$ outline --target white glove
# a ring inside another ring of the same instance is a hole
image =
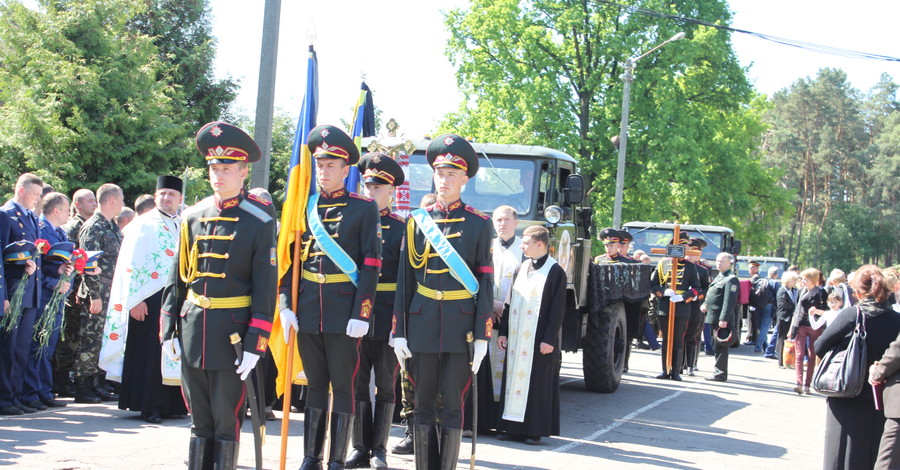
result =
[[[240,377],[242,381],[246,379],[259,360],[260,356],[244,351],[242,357],[239,361],[236,358],[235,365],[239,367],[237,367],[236,372]]]
[[[676,295],[675,291],[673,289],[669,288],[667,288],[664,292],[664,296],[669,297]]]
[[[755,312],[756,308],[752,306],[750,306],[749,309],[749,311],[753,312],[754,310]]]
[[[488,344],[487,340],[474,340],[474,353],[472,366],[472,370],[473,374],[477,374],[478,371],[485,356],[486,356]]]
[[[180,360],[181,352],[181,348],[178,341],[175,338],[163,341],[162,346],[162,350],[163,354],[171,360],[176,361]]]
[[[299,331],[297,318],[294,312],[289,309],[282,309],[279,313],[279,317],[283,330],[285,344],[289,344],[290,332],[292,327],[295,334]]]
[[[359,338],[367,334],[369,327],[369,323],[365,321],[361,320],[354,319],[350,319],[347,324],[346,333],[349,336],[353,338]]]
[[[412,354],[407,345],[407,338],[394,338],[394,342],[393,346],[395,354],[402,370],[406,370],[406,359],[412,358]]]
[[[675,302],[682,302],[684,298],[682,297],[684,296],[676,294],[670,297],[670,301]]]

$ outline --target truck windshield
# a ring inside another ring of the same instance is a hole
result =
[[[466,203],[490,215],[497,206],[509,205],[515,208],[520,217],[530,213],[534,197],[535,177],[535,162],[531,160],[491,157],[492,166],[486,158],[479,158],[480,168],[476,176],[467,183],[460,198]],[[409,161],[410,200],[411,208],[418,208],[422,197],[433,191],[432,169],[428,166],[425,156],[421,154],[412,154]]]
[[[634,239],[630,252],[637,250],[642,250],[654,257],[658,257],[662,255],[655,255],[651,253],[651,248],[665,248],[673,235],[671,230],[647,228],[649,229],[629,228],[629,232],[633,235]],[[721,252],[722,238],[722,234],[704,232],[705,237],[701,237],[707,241],[707,245],[702,251],[701,259],[714,260],[719,252]],[[699,234],[691,233],[691,237],[698,237]]]

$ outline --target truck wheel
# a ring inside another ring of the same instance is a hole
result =
[[[582,352],[583,358],[583,370],[586,386],[589,391],[603,393],[611,393],[616,391],[620,383],[624,365],[626,333],[625,312],[623,302],[618,302],[606,307],[598,314],[589,314],[586,333],[583,342]]]

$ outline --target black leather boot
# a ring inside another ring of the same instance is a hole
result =
[[[392,453],[400,455],[412,455],[414,452],[413,437],[412,426],[408,418],[401,421],[405,428],[405,438],[391,448]]]
[[[376,469],[387,469],[386,456],[387,451],[386,447],[391,428],[395,403],[376,402],[373,425],[373,432],[371,449],[372,453],[371,466]]]
[[[455,470],[457,466],[462,430],[460,429],[442,428],[440,458],[440,470]]]
[[[75,403],[97,404],[101,403],[101,398],[95,395],[92,389],[93,383],[92,379],[79,378],[75,380],[76,392],[74,399]]]
[[[357,401],[355,405],[356,407],[355,418],[352,429],[352,443],[353,449],[344,466],[345,469],[370,468],[370,450],[373,444],[372,435],[372,411],[371,402],[365,401]]]
[[[416,468],[418,470],[435,470],[439,468],[440,460],[436,429],[434,425],[413,425],[413,438]]]
[[[214,456],[213,458],[214,443],[213,439],[196,436],[191,436],[189,447],[188,470],[213,470],[213,466]]]
[[[323,468],[322,463],[324,442],[325,436],[327,415],[325,410],[313,408],[306,408],[304,422],[304,459],[299,470],[320,470]]]
[[[331,412],[330,435],[330,448],[329,455],[328,470],[343,470],[345,467],[345,460],[350,440],[350,433],[354,420],[354,415],[350,413]]]
[[[213,470],[236,470],[239,446],[237,441],[221,440],[215,440],[214,459]]]

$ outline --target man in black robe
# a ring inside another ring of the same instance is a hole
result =
[[[561,324],[565,311],[566,273],[548,253],[549,231],[542,226],[532,226],[523,231],[522,248],[527,259],[516,273],[500,327],[499,347],[507,351],[506,368],[503,380],[502,403],[501,440],[524,439],[527,444],[538,445],[542,436],[558,435],[560,431],[559,380],[561,353],[559,348]],[[516,379],[520,371],[529,369],[528,357],[531,361],[528,379]],[[536,308],[537,319],[532,318]]]

